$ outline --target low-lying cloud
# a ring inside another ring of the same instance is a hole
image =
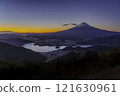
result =
[[[79,24],[73,23],[67,23],[69,24],[64,24],[61,26],[65,26],[74,25],[75,26]]]

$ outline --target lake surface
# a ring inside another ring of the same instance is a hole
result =
[[[29,44],[24,44],[23,47],[27,49],[30,49],[36,52],[48,52],[55,51],[61,49],[63,49],[67,46],[58,46],[61,48],[56,48],[56,46],[44,46],[34,45],[34,43],[27,43]]]
[[[59,46],[59,48],[56,48],[56,46],[42,46],[36,45],[33,43],[27,43],[29,44],[24,44],[23,47],[27,49],[30,49],[36,52],[48,52],[55,51],[61,49],[63,49],[67,46]],[[78,46],[83,48],[92,47],[94,45],[75,45],[77,46],[72,46],[73,48],[78,47]]]
[[[72,46],[73,48],[78,47],[86,48],[94,46],[92,45],[75,45],[77,46]]]

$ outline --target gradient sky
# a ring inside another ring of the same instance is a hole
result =
[[[74,26],[62,26],[63,24],[70,23],[75,23],[79,24],[83,22],[87,22],[89,24],[98,28],[100,28],[108,30],[119,31],[120,33],[120,0],[0,0],[0,31],[5,31],[24,32],[53,32],[62,30],[67,29]]]

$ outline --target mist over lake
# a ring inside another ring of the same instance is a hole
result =
[[[33,43],[27,43],[29,44],[25,44],[23,47],[27,49],[30,49],[36,52],[46,52],[55,51],[61,49],[63,49],[67,46],[59,46],[59,48],[56,48],[56,46],[42,46],[36,45]]]
[[[33,43],[27,43],[29,44],[24,44],[23,47],[27,49],[30,49],[36,52],[48,52],[55,51],[61,49],[63,49],[68,46],[59,46],[59,48],[56,48],[56,46],[42,46],[36,45]],[[78,47],[86,48],[94,46],[92,45],[75,45],[77,46],[72,46],[73,48]]]

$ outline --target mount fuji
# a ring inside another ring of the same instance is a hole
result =
[[[87,39],[91,39],[100,37],[104,37],[114,35],[118,33],[118,32],[109,31],[96,28],[90,25],[85,22],[82,23],[72,28],[65,30],[54,33],[52,33],[52,35],[58,38],[60,38],[65,39],[63,38],[68,39],[74,39],[78,40]]]

